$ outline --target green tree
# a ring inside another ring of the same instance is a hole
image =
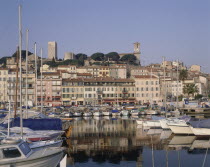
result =
[[[3,64],[3,67],[6,67],[6,59],[10,57],[3,57],[1,58],[0,59],[0,64]]]
[[[187,79],[188,75],[188,71],[186,70],[181,70],[179,74],[179,80],[183,81]]]
[[[119,61],[120,57],[118,53],[116,52],[111,52],[107,54],[106,53],[105,58],[106,60]]]
[[[196,95],[195,96],[196,101],[197,100],[202,98],[204,96],[202,94],[198,94]]]
[[[105,56],[103,55],[105,54],[101,53],[97,52],[99,53],[95,53],[91,55],[91,59],[95,60],[96,61],[104,61]]]
[[[184,94],[187,94],[189,98],[189,94],[190,95],[194,96],[195,93],[198,93],[198,89],[196,85],[194,84],[186,84],[185,86],[184,84],[183,90]]]
[[[55,62],[54,56],[52,60],[53,61],[49,61],[44,64],[46,64],[50,66],[51,67],[57,67],[59,64],[59,62]]]
[[[123,58],[122,56],[120,60],[123,61],[127,62],[131,64],[135,64],[136,60],[137,60],[136,56],[132,54],[126,54],[128,55],[124,55]]]
[[[87,55],[82,53],[79,53],[75,55],[75,58],[78,60],[82,61],[86,60],[88,56]]]
[[[83,67],[84,64],[84,62],[87,58],[87,55],[82,53],[77,54],[75,56],[76,60],[80,61],[79,62],[80,65],[81,63]]]
[[[183,95],[179,95],[178,98],[179,101],[183,101],[182,100],[184,96]]]
[[[26,50],[22,50],[21,55],[22,59],[25,59],[26,57]],[[12,57],[16,57],[17,55],[17,51],[14,53],[13,53]],[[31,55],[34,54],[29,51],[28,52],[28,55]]]

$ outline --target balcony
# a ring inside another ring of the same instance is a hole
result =
[[[99,90],[97,90],[96,93],[99,94],[103,94],[103,91]]]
[[[128,94],[128,90],[123,90],[122,93],[124,94]]]
[[[127,95],[123,95],[122,98],[124,99],[128,99],[130,97]]]

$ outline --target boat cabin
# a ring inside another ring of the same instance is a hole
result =
[[[23,159],[29,157],[32,153],[32,151],[28,144],[28,143],[24,142],[26,141],[21,140],[13,139],[9,138],[11,139],[6,139],[2,140],[1,144],[0,145],[0,162],[10,162],[16,160]]]

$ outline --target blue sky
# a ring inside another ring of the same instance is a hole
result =
[[[29,31],[30,45],[30,50],[33,51],[33,43],[37,42],[39,48],[43,47],[45,55],[47,57],[47,41],[57,41],[58,45],[58,57],[63,59],[64,52],[85,53],[89,55],[96,52],[101,52],[106,53],[114,51],[121,53],[133,52],[133,43],[137,41],[141,43],[142,63],[144,65],[151,63],[160,63],[164,55],[167,60],[174,60],[178,59],[184,62],[188,66],[194,64],[199,64],[203,67],[203,71],[210,72],[210,0],[204,0],[200,1],[196,0],[32,0],[0,0],[0,57],[11,55],[15,50],[18,43],[18,5],[22,3],[23,27],[24,36],[23,42],[25,42],[25,32],[28,27]]]

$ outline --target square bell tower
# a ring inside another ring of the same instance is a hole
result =
[[[140,60],[140,53],[141,55],[140,48],[140,43],[139,42],[135,42],[134,45],[134,54],[136,57],[137,58],[136,63],[140,65],[141,65]]]
[[[140,53],[140,43],[139,42],[135,42],[134,45],[134,53]]]

